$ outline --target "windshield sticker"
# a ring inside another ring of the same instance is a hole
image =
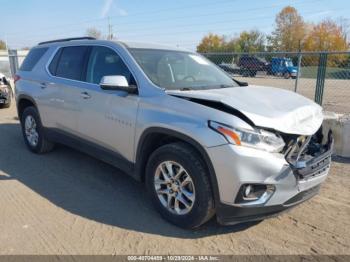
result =
[[[189,55],[193,60],[200,64],[205,65],[209,65],[209,64],[206,60],[199,56],[193,55]]]

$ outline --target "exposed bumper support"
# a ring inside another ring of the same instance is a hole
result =
[[[329,169],[331,161],[331,157],[333,149],[334,141],[333,136],[331,130],[328,134],[328,139],[326,145],[323,146],[325,152],[316,157],[306,160],[300,159],[300,154],[295,162],[288,161],[288,155],[287,160],[290,164],[293,171],[299,179],[306,179],[317,176]],[[299,154],[303,151],[304,150],[302,147]],[[305,145],[307,147],[308,140]]]

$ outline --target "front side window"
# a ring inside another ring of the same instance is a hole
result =
[[[128,49],[151,81],[158,86],[170,90],[193,89],[213,89],[237,86],[237,84],[225,73],[211,62],[199,55],[195,53],[180,51],[149,49]]]
[[[90,83],[99,84],[103,76],[121,75],[125,76],[127,80],[130,85],[134,85],[135,83],[133,78],[129,70],[125,64],[116,52],[109,48],[100,46],[95,46],[92,50],[90,56],[87,68],[86,81]]]
[[[293,67],[294,66],[292,61],[286,61],[285,64],[287,67]]]
[[[85,46],[74,46],[70,47],[65,47],[62,49],[59,61],[57,65],[56,74],[56,76],[75,80],[80,80],[82,79],[82,75],[84,68],[84,63],[87,53],[89,47]]]

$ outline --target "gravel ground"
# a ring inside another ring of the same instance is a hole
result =
[[[26,149],[21,136],[19,123],[15,118],[15,107],[0,110],[0,254],[182,254],[341,254],[350,254],[350,161],[342,160],[333,163],[329,177],[323,186],[320,194],[309,201],[278,217],[260,222],[226,227],[219,226],[213,220],[197,231],[188,231],[177,228],[162,220],[152,207],[141,184],[122,174],[118,170],[90,157],[65,147],[60,147],[50,154],[39,156],[31,153]]]

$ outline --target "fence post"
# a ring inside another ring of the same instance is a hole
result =
[[[301,66],[302,55],[300,51],[299,50],[298,57],[297,73],[297,74],[295,82],[295,86],[294,91],[297,92],[299,79],[300,76]]]
[[[326,74],[327,62],[327,53],[320,53],[319,60],[319,65],[317,75],[316,85],[315,96],[315,102],[319,104],[320,105],[322,105],[323,95],[325,79]]]
[[[14,75],[15,75],[17,71],[19,66],[18,59],[17,50],[8,50],[8,54],[10,66],[10,69],[12,77],[14,77]]]

